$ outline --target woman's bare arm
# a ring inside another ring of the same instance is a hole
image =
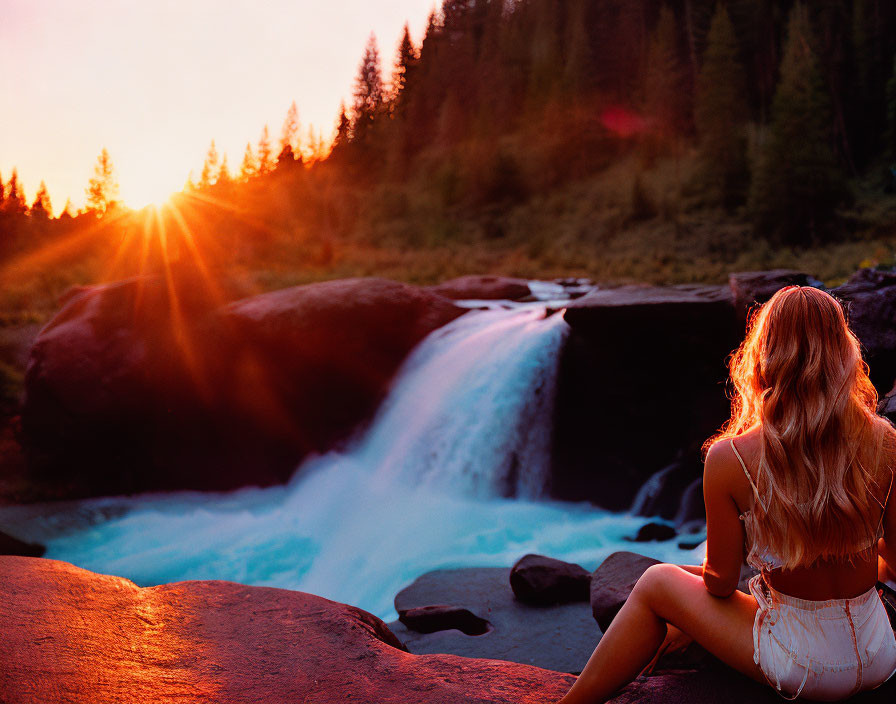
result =
[[[736,590],[740,577],[741,564],[744,558],[744,537],[738,509],[732,494],[735,479],[740,471],[732,452],[724,441],[711,446],[705,461],[703,486],[707,520],[707,545],[702,574],[706,588],[711,594],[721,597],[728,597]]]

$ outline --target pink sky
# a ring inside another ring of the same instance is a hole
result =
[[[367,37],[373,30],[379,43],[384,74],[388,78],[403,25],[408,21],[414,41],[418,44],[436,0],[139,0],[2,0],[0,28],[0,95],[4,96],[0,122],[0,173],[5,183],[16,166],[30,203],[41,179],[46,180],[57,213],[69,197],[77,208],[84,202],[84,191],[100,150],[106,146],[116,168],[123,201],[136,208],[181,189],[191,169],[197,177],[211,138],[221,152],[226,152],[231,169],[239,166],[247,140],[256,144],[265,123],[276,141],[291,101],[297,101],[303,137],[310,124],[330,138],[342,98],[348,100]]]

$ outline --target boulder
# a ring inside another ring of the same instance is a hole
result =
[[[491,300],[497,299],[518,300],[530,296],[531,292],[529,282],[524,279],[491,275],[467,275],[445,281],[426,288],[431,292],[452,300],[474,299]]]
[[[590,599],[593,615],[602,631],[606,630],[630,594],[635,584],[646,569],[660,561],[632,552],[621,551],[610,554],[592,574]],[[756,573],[745,564],[742,568],[739,590],[748,593],[747,581]]]
[[[554,498],[578,501],[587,500],[610,510],[629,510],[638,492],[650,476],[674,463],[680,464],[655,510],[673,518],[685,489],[702,474],[700,447],[729,416],[730,408],[724,385],[728,375],[725,358],[742,339],[743,327],[736,315],[729,286],[633,286],[594,291],[567,304],[563,315],[571,329],[559,361],[554,423],[553,466],[550,493]]]
[[[800,271],[787,269],[777,269],[766,271],[737,272],[729,274],[729,284],[734,300],[735,307],[742,318],[746,319],[749,309],[755,305],[763,303],[770,299],[778,290],[788,285],[811,286],[823,286],[820,281]]]
[[[189,701],[226,703],[259,702],[354,702],[361,704],[541,703],[559,700],[575,680],[572,676],[517,663],[465,658],[450,654],[419,656],[408,653],[381,620],[361,609],[307,593],[267,587],[252,587],[225,581],[192,581],[142,588],[123,578],[93,573],[56,560],[0,556],[0,621],[4,632],[0,644],[0,701],[26,704],[100,702],[106,704],[150,701],[160,704]]]
[[[587,661],[598,641],[600,634],[591,616],[588,600],[552,606],[537,606],[524,603],[515,598],[509,584],[511,568],[479,567],[434,570],[420,576],[396,595],[394,604],[401,620],[388,623],[389,627],[410,652],[417,654],[449,653],[476,658],[491,658],[532,665],[562,672],[578,673]],[[402,622],[406,614],[433,605],[450,606],[459,612],[463,609],[489,624],[488,630],[480,635],[468,635],[454,622],[445,623],[445,629],[423,634],[410,629]]]
[[[444,298],[412,286],[379,278],[348,279],[305,285],[221,304],[228,296],[212,296],[200,285],[176,285],[158,277],[142,277],[76,290],[61,311],[39,332],[26,369],[22,429],[29,464],[38,476],[72,484],[70,495],[106,494],[177,488],[224,490],[248,484],[267,485],[287,480],[306,453],[324,451],[346,438],[373,413],[405,355],[429,332],[466,311]]]
[[[304,592],[219,581],[191,581],[141,588],[126,579],[90,572],[61,561],[22,557],[0,557],[0,625],[0,701],[21,704],[79,704],[86,701],[107,704],[153,701],[158,704],[192,701],[225,704],[247,702],[355,702],[359,704],[542,704],[556,702],[576,680],[572,675],[509,661],[462,657],[452,654],[417,655],[407,652],[381,620],[361,609]],[[771,687],[752,681],[708,656],[701,664],[666,667],[664,657],[652,676],[640,676],[610,700],[614,704],[706,704],[724,701],[733,704],[769,704],[780,700]],[[896,691],[896,679],[853,700],[865,704],[892,702]],[[537,643],[542,650],[557,649],[569,636],[560,630],[554,637]]]
[[[658,560],[634,553],[622,551],[610,554],[592,574],[590,593],[592,613],[602,632],[606,630],[627,599],[639,578],[648,567],[655,564],[661,564]]]
[[[670,540],[676,537],[676,531],[674,527],[669,525],[655,522],[650,522],[641,527],[638,531],[635,537],[631,539],[634,542],[644,542],[663,541]]]
[[[861,269],[853,274],[845,284],[834,289],[830,293],[843,301],[850,327],[855,332],[862,344],[865,360],[869,365],[871,379],[880,394],[888,392],[896,379],[896,273],[887,270]]]
[[[526,603],[537,605],[548,605],[581,601],[587,601],[589,597],[590,573],[579,565],[536,554],[527,554],[515,563],[511,570],[509,579],[512,590],[517,599]]]
[[[4,532],[0,531],[0,555],[7,555],[37,557],[41,557],[46,551],[46,547],[42,544],[26,542],[21,540]]]

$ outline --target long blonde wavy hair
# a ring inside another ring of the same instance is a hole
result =
[[[862,360],[860,342],[848,325],[841,304],[829,294],[810,286],[788,286],[778,291],[765,304],[751,311],[744,341],[730,357],[732,414],[722,430],[703,445],[705,450],[720,440],[737,437],[757,426],[761,443],[755,482],[762,501],[753,506],[754,541],[769,548],[787,569],[811,564],[820,558],[854,557],[876,548],[873,540],[891,482],[896,430],[890,422],[876,413],[878,395],[868,376],[868,365]]]

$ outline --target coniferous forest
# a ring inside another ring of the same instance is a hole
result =
[[[134,211],[118,201],[113,155],[103,149],[86,192],[87,207],[56,209],[43,185],[32,203],[25,202],[16,172],[0,176],[0,259],[5,280],[0,310],[5,323],[44,319],[67,286],[165,270],[218,272],[262,290],[324,278],[373,274],[425,283],[465,273],[499,273],[526,276],[585,276],[604,281],[717,281],[733,270],[795,266],[833,282],[859,265],[892,263],[896,226],[896,4],[882,0],[727,0],[447,0],[431,15],[422,40],[416,44],[407,28],[398,47],[379,47],[373,34],[363,50],[350,100],[341,107],[331,137],[302,128],[300,95],[287,112],[282,129],[264,127],[241,155],[221,155],[212,141],[204,163],[167,205]]]

